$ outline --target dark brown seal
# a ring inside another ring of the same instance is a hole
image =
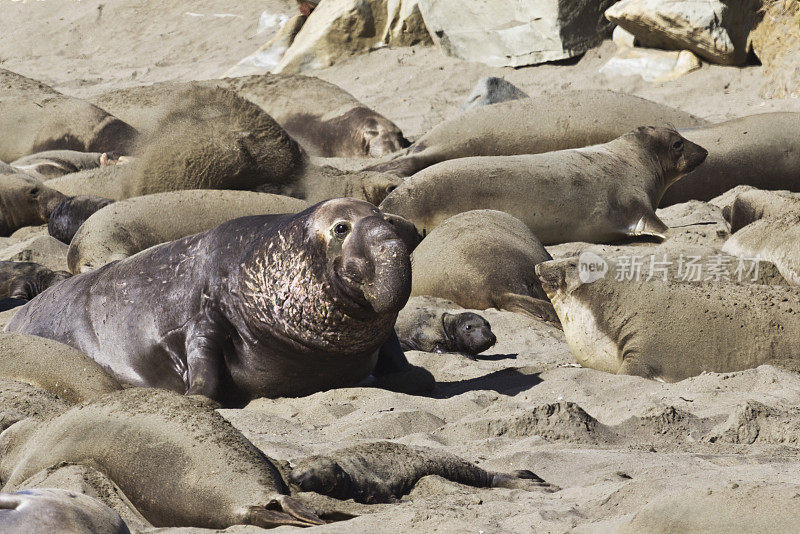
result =
[[[296,215],[259,215],[232,220],[208,231],[148,249],[139,254],[74,277],[45,292],[18,311],[5,329],[54,339],[81,349],[122,382],[192,394],[202,394],[229,405],[240,405],[253,398],[303,395],[331,388],[354,385],[371,374],[388,374],[409,368],[392,330],[397,314],[407,301],[411,285],[410,248],[393,222],[370,203],[353,199],[338,199],[320,203]]]
[[[6,298],[30,300],[51,286],[70,277],[71,273],[64,271],[54,271],[40,264],[28,262],[0,261],[0,298]]]
[[[58,204],[53,210],[48,221],[48,233],[53,237],[64,243],[69,244],[77,231],[88,218],[97,211],[115,201],[106,198],[91,196],[76,196],[67,198]]]

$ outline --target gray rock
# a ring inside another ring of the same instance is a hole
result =
[[[579,3],[557,0],[512,3],[496,1],[474,0],[418,0],[422,16],[435,42],[446,55],[499,67],[504,66],[518,67],[574,57],[599,44],[602,39],[610,35],[611,26],[603,17],[604,10],[613,4],[613,0],[600,0]]]
[[[485,77],[478,81],[476,85],[461,107],[459,111],[462,112],[482,106],[529,97],[528,95],[509,82],[501,78],[495,77]]]

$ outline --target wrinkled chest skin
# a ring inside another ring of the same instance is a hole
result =
[[[149,249],[129,258],[74,277],[45,292],[25,306],[9,324],[6,330],[24,332],[61,341],[85,352],[123,382],[138,386],[162,388],[182,393],[203,394],[228,406],[240,406],[255,397],[297,396],[356,383],[369,375],[375,367],[378,349],[391,334],[397,313],[371,314],[356,318],[344,313],[328,279],[324,251],[316,250],[305,229],[309,214],[294,216],[266,215],[233,220],[207,232]]]

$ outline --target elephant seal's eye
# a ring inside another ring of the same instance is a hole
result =
[[[341,238],[345,237],[350,231],[350,225],[345,222],[337,222],[333,227],[332,231],[335,236]]]

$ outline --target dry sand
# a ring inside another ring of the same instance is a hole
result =
[[[706,374],[671,385],[628,376],[616,376],[577,367],[559,330],[510,313],[486,311],[499,343],[476,363],[459,356],[410,352],[408,358],[432,371],[439,382],[434,397],[415,397],[374,389],[341,389],[298,399],[257,400],[243,410],[223,410],[223,414],[269,455],[283,460],[331,450],[359,441],[384,439],[445,449],[494,470],[530,469],[563,490],[550,494],[503,489],[477,490],[428,476],[401,502],[353,520],[314,529],[319,532],[565,532],[661,531],[746,530],[797,531],[800,488],[800,375],[770,366],[729,374]],[[84,96],[116,88],[161,81],[215,78],[270,38],[277,28],[256,36],[257,19],[263,10],[281,16],[295,13],[293,0],[207,0],[173,3],[150,0],[4,2],[1,8],[0,66],[46,82],[71,95]],[[635,77],[609,79],[597,70],[613,54],[614,45],[608,41],[579,60],[518,70],[491,68],[442,56],[436,48],[382,49],[313,74],[341,86],[397,123],[413,139],[440,122],[454,115],[476,81],[486,75],[501,75],[535,98],[563,89],[606,88],[624,91],[673,106],[714,121],[765,111],[800,111],[800,99],[764,100],[757,95],[765,80],[762,67],[733,68],[708,65],[676,81],[651,84]],[[721,247],[724,228],[711,209],[708,224],[681,228],[672,239]],[[693,207],[674,208],[677,222]],[[163,529],[167,532],[200,532],[196,529]],[[250,527],[233,527],[232,532],[258,531]]]

